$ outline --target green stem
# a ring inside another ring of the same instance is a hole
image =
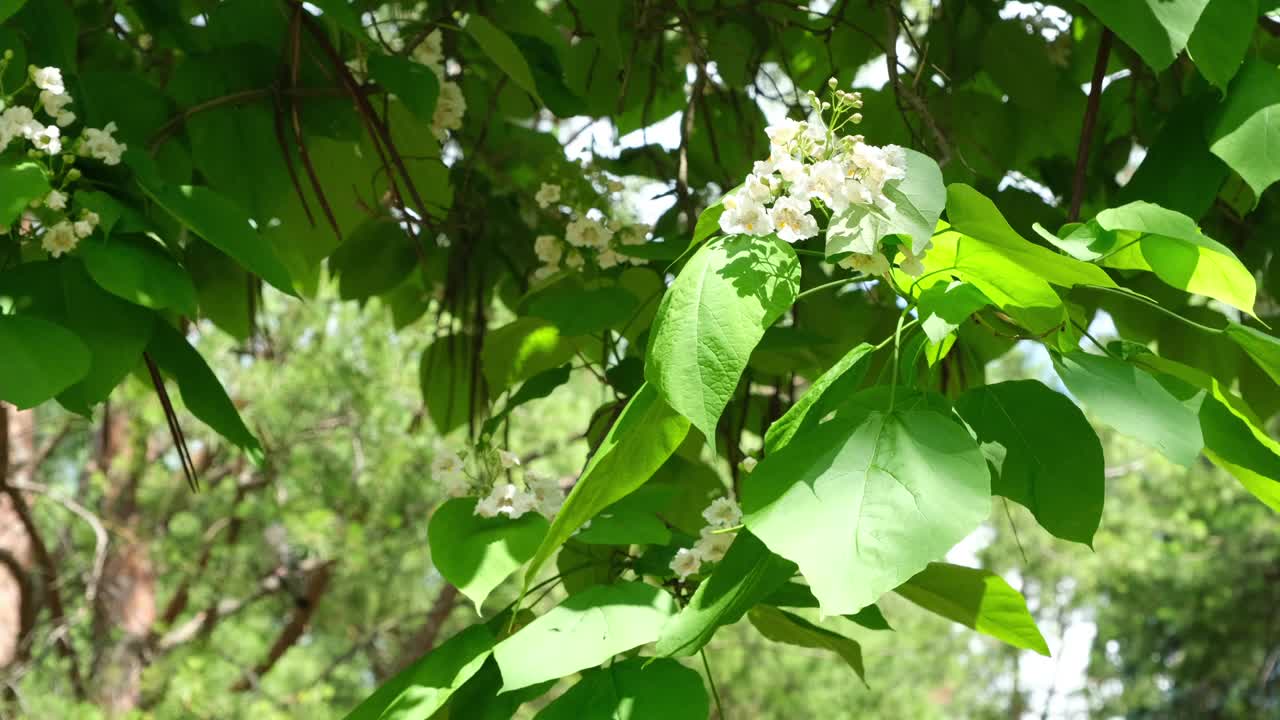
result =
[[[798,248],[793,247],[793,251],[798,255],[804,255],[817,257],[825,259],[826,255],[824,252],[820,251]]]
[[[797,302],[810,295],[829,289],[854,283],[867,281],[869,278],[865,275],[858,275],[853,277],[836,280],[813,287],[798,294],[795,300]]]
[[[720,697],[709,664],[704,648],[699,651],[710,688],[711,689],[717,712],[717,717],[723,720],[725,717]]]
[[[896,391],[899,367],[900,340],[904,322],[910,306],[909,304],[900,314],[893,338],[894,344],[893,363],[891,373],[889,412],[892,413],[895,405],[896,397]]]
[[[1140,302],[1170,317],[1206,333],[1215,334],[1221,334],[1225,332],[1225,328],[1215,328],[1195,322],[1161,306],[1157,303],[1131,291],[1099,285],[1093,285],[1083,284],[1076,287],[1105,292]]]

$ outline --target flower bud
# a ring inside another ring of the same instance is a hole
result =
[[[838,83],[835,77],[831,77],[828,82],[828,87],[833,90],[837,88]]]
[[[82,174],[78,169],[72,168],[67,174],[67,179],[73,182],[81,178]]]
[[[14,51],[11,49],[5,49],[3,55],[3,59],[6,61],[12,60],[14,56]]]

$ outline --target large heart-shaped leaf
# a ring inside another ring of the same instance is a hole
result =
[[[990,481],[986,463],[975,441],[958,422],[934,410],[912,410],[887,413],[855,407],[792,441],[785,448],[765,458],[743,484],[744,524],[774,552],[798,564],[825,614],[849,614],[862,609],[936,560],[981,523],[990,510]]]
[[[456,498],[443,503],[432,515],[428,528],[428,538],[434,566],[445,578],[474,603],[479,613],[484,601],[493,590],[533,555],[546,532],[549,523],[541,516],[530,512],[517,519],[480,517],[475,514],[476,498]]]
[[[712,441],[720,415],[730,399],[753,350],[769,326],[791,306],[799,289],[800,267],[793,248],[777,239],[732,236],[703,245],[690,259],[663,298],[652,327],[644,377],[661,392],[662,398]]]
[[[486,625],[478,624],[464,630],[420,659],[387,682],[347,715],[346,720],[428,720],[462,686],[482,667],[495,643],[495,637]]]
[[[89,371],[91,358],[88,348],[77,336],[67,329],[46,320],[25,315],[0,315],[0,345],[6,349],[0,353],[0,399],[11,403],[20,409],[31,408],[50,399],[83,377]]]

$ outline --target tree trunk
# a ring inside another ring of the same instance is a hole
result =
[[[35,615],[37,594],[30,571],[33,563],[32,543],[8,494],[0,492],[0,671],[24,659],[28,637]],[[0,488],[13,478],[30,473],[29,463],[34,454],[34,419],[32,411],[18,411],[0,402]]]

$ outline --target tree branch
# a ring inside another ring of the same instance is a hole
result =
[[[435,599],[423,626],[408,642],[391,669],[393,676],[432,650],[444,624],[458,603],[459,593],[456,587],[447,583]]]
[[[1107,64],[1113,40],[1113,33],[1108,29],[1104,29],[1097,52],[1085,114],[1083,120],[1074,173],[1070,208],[1067,217],[1068,222],[1078,221],[1084,194],[1086,169],[1099,109],[1103,81],[1105,77]]]
[[[260,678],[272,669],[278,660],[301,638],[325,591],[331,578],[333,561],[320,564],[309,573],[307,585],[303,597],[298,599],[298,603],[289,622],[285,626],[270,649],[266,658],[232,686],[231,692],[242,692],[251,688],[253,681]]]

